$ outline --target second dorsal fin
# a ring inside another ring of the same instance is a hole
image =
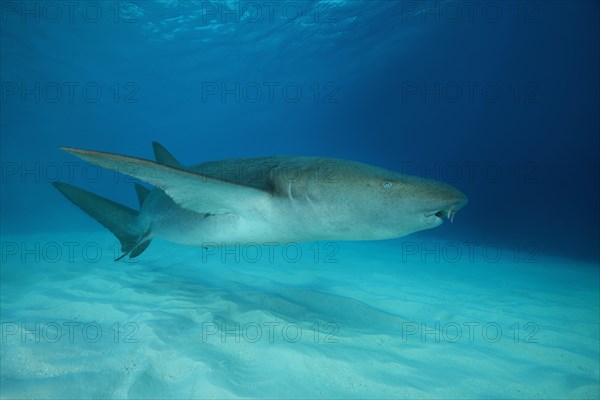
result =
[[[135,188],[136,192],[139,202],[140,207],[142,206],[146,198],[150,192],[151,191],[147,188],[139,184],[135,183]]]

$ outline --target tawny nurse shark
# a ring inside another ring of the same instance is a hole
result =
[[[302,242],[324,240],[378,240],[395,238],[438,226],[446,219],[453,220],[455,213],[467,203],[467,198],[462,192],[445,183],[390,171],[358,162],[320,157],[268,157],[224,160],[204,163],[188,167],[181,165],[162,145],[153,142],[156,162],[117,154],[64,147],[60,148],[90,163],[131,176],[154,186],[152,190],[138,184],[134,185],[141,205],[138,211],[69,184],[54,181],[54,186],[71,201],[111,231],[121,243],[122,257],[138,257],[155,237],[187,245],[202,246],[208,243],[230,244]]]

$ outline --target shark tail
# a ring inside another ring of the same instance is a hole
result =
[[[118,261],[128,255],[132,258],[139,256],[149,245],[151,241],[151,233],[150,229],[143,229],[140,225],[138,218],[139,212],[130,208],[85,190],[72,185],[60,182],[53,182],[53,186],[57,188],[65,197],[88,214],[99,222],[116,236],[120,243],[122,255],[114,261]],[[141,204],[147,195],[148,190],[140,185],[136,185],[136,190]]]

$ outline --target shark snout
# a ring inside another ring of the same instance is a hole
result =
[[[422,214],[427,223],[438,225],[442,223],[444,218],[453,221],[456,213],[468,203],[468,199],[466,195],[457,189],[449,185],[443,185],[428,193],[429,197],[426,202],[428,205],[427,210]]]

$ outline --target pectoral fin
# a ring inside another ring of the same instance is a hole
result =
[[[216,214],[231,213],[242,214],[252,208],[252,204],[257,204],[268,201],[269,197],[267,193],[254,188],[234,184],[189,171],[147,160],[110,153],[62,147],[60,148],[84,160],[108,169],[111,169],[144,181],[161,189],[177,203],[182,207],[196,212]]]

